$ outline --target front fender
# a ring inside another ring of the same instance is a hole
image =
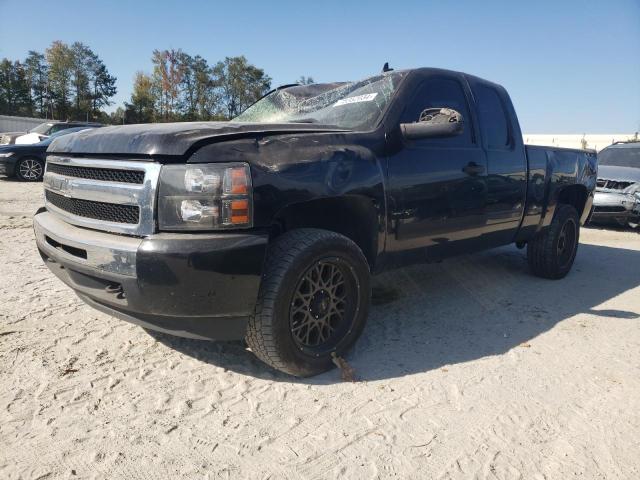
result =
[[[304,135],[287,135],[237,140],[206,145],[189,158],[189,163],[243,161],[251,165],[254,197],[254,226],[258,228],[269,227],[281,211],[295,204],[321,199],[349,196],[361,196],[372,199],[381,222],[385,223],[385,192],[383,171],[378,158],[383,142],[370,134],[356,133],[319,133]]]

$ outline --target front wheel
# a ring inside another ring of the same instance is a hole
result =
[[[34,158],[24,158],[17,162],[16,167],[16,174],[17,178],[23,181],[38,181],[42,180],[44,173],[44,164],[41,160]]]
[[[557,279],[565,277],[571,269],[576,255],[579,241],[579,231],[580,227],[578,213],[572,205],[561,204],[557,206],[553,220],[548,228],[529,242],[527,246],[527,257],[530,269],[533,274],[544,278]]]
[[[367,261],[356,244],[342,235],[329,231],[314,229],[298,229],[286,233],[276,239],[269,250],[255,313],[249,323],[246,338],[248,345],[256,356],[274,368],[292,375],[304,377],[318,374],[333,368],[332,354],[340,355],[347,351],[358,338],[366,321],[370,299],[370,274]]]

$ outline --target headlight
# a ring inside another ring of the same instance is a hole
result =
[[[11,156],[15,153],[13,152],[9,152],[7,153],[0,153],[0,158],[6,158]]]
[[[246,163],[225,163],[223,164],[204,164],[166,165],[162,167],[159,182],[159,202],[158,218],[160,230],[207,230],[248,228],[252,226],[252,192],[250,170]]]

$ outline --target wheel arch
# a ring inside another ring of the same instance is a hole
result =
[[[380,233],[378,212],[371,198],[361,195],[344,195],[333,197],[316,199],[288,205],[280,210],[274,217],[271,231],[272,238],[297,228],[318,228],[341,234],[353,241],[362,251],[369,264],[369,268],[373,270],[382,240]]]
[[[574,184],[562,188],[558,191],[556,205],[565,204],[574,206],[580,218],[582,216],[588,197],[588,192],[585,185],[578,184]]]

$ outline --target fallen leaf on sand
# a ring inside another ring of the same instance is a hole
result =
[[[60,375],[61,377],[78,371],[78,369],[73,368],[74,364],[78,361],[78,357],[73,356],[68,359],[65,363],[64,368],[63,366],[60,370]]]
[[[332,352],[331,355],[333,363],[341,370],[341,380],[349,382],[354,382],[356,381],[354,368],[349,365],[346,360],[336,355],[335,352]]]

